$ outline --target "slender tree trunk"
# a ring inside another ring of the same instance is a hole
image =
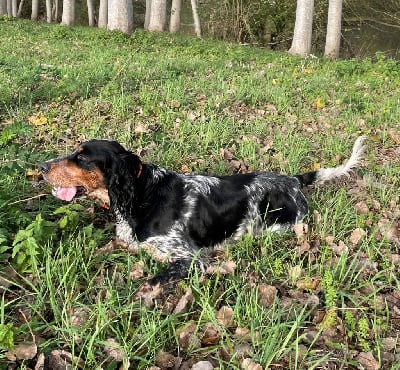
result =
[[[129,34],[133,31],[133,9],[132,0],[108,0],[108,26],[107,26],[109,30],[118,30],[123,32]]]
[[[75,22],[75,0],[63,0],[63,4],[62,19],[61,24],[66,25],[73,25]]]
[[[13,17],[17,17],[18,11],[18,5],[17,0],[12,0],[12,15]]]
[[[201,27],[200,18],[198,12],[198,4],[197,0],[191,0],[191,4],[193,16],[195,30],[196,36],[200,38],[201,36]]]
[[[59,4],[59,0],[54,0],[54,3],[52,11],[52,19],[56,20],[54,21],[57,22],[58,20],[58,16]]]
[[[100,0],[99,8],[99,12],[98,27],[101,28],[107,28],[108,18],[108,5],[107,0]]]
[[[291,47],[288,52],[292,54],[297,54],[303,56],[303,57],[310,53],[311,49],[312,29],[313,16],[314,6],[314,0],[297,0],[296,17],[294,30],[294,34]]]
[[[145,20],[144,23],[144,29],[147,30],[150,22],[150,18],[151,10],[152,0],[146,0]]]
[[[342,4],[343,6],[342,0],[329,0],[328,18],[326,39],[325,50],[325,56],[331,57],[332,59],[336,59],[339,57],[341,34]]]
[[[7,0],[7,13],[9,17],[12,17],[12,0]]]
[[[39,0],[32,0],[31,16],[31,20],[33,21],[37,21],[38,20],[39,4]]]
[[[95,11],[94,4],[93,0],[87,0],[88,21],[88,23],[90,27],[94,27],[95,25]]]
[[[2,15],[6,15],[7,13],[7,0],[0,0],[0,16]]]
[[[17,13],[17,17],[20,17],[22,12],[23,5],[25,0],[21,0],[19,4]]]
[[[52,21],[52,1],[50,0],[46,0],[46,19],[47,23],[51,23]]]
[[[171,11],[170,22],[169,31],[172,33],[176,33],[180,31],[181,16],[182,0],[172,0]]]
[[[165,30],[166,23],[166,19],[167,7],[166,9],[167,1],[165,0],[153,0],[151,5],[150,18],[148,29],[150,31],[157,31],[161,32]]]

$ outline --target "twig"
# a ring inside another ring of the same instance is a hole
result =
[[[9,203],[9,205],[13,205],[29,201],[35,199],[43,197],[49,194],[45,193],[43,193],[32,197],[31,197],[23,199]]]
[[[27,319],[25,314],[24,313],[20,308],[19,310],[18,310],[23,317],[23,318],[27,325],[29,329],[30,333],[31,334],[33,343],[36,343],[35,336]]]

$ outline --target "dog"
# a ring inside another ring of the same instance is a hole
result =
[[[180,280],[187,276],[192,265],[204,270],[204,263],[200,256],[200,249],[214,247],[228,241],[236,241],[246,233],[256,236],[269,230],[274,231],[288,229],[302,220],[307,213],[309,207],[301,188],[313,184],[318,185],[348,175],[361,164],[365,147],[365,136],[360,136],[355,142],[349,161],[335,168],[322,168],[314,171],[292,176],[270,172],[258,172],[220,176],[210,176],[180,173],[152,164],[142,162],[139,157],[115,141],[105,140],[91,140],[80,144],[72,154],[42,163],[40,167],[44,178],[53,188],[53,195],[65,201],[71,201],[78,196],[85,195],[99,200],[108,205],[115,214],[117,237],[125,242],[131,250],[146,249],[156,260],[169,263],[167,269],[152,279],[152,284]]]

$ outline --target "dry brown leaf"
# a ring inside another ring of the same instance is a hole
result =
[[[380,368],[379,362],[375,359],[372,353],[373,352],[360,352],[356,358],[360,365],[362,365],[365,370],[379,370]]]
[[[213,370],[214,368],[214,366],[208,361],[200,361],[192,365],[192,370]]]
[[[296,282],[296,286],[298,289],[305,290],[310,290],[315,291],[320,288],[320,279],[318,278],[303,278],[305,279],[301,279]]]
[[[366,231],[361,228],[356,228],[358,229],[353,230],[349,238],[349,242],[354,245],[358,245],[365,237],[367,233],[366,232]]]
[[[174,314],[177,314],[185,310],[188,304],[192,302],[194,298],[193,297],[192,289],[189,287],[188,287],[185,293],[179,300],[173,311]]]
[[[303,255],[306,252],[310,250],[310,245],[308,241],[306,240],[301,240],[299,244],[296,249],[296,255],[299,256]]]
[[[130,274],[129,274],[131,279],[134,281],[135,281],[139,279],[144,276],[144,271],[143,269],[145,265],[144,261],[141,260],[141,261],[136,262],[132,267]]]
[[[369,212],[369,208],[367,204],[363,201],[358,201],[354,206],[355,209],[357,214],[362,215],[368,214]]]
[[[13,348],[13,349],[6,353],[6,355],[7,359],[11,361],[22,360],[28,360],[32,359],[36,356],[37,352],[37,346],[35,343],[29,344],[22,343],[17,345]]]
[[[162,370],[165,369],[169,369],[178,370],[182,362],[182,358],[173,356],[173,355],[166,352],[160,352],[156,355],[155,362],[156,366],[160,367]]]
[[[233,275],[235,271],[236,267],[236,263],[233,261],[225,261],[220,265],[216,265],[214,264],[207,267],[206,274],[209,275],[217,274],[222,275]]]
[[[329,246],[330,248],[336,255],[340,256],[348,252],[349,248],[347,246],[343,241],[339,241],[338,245],[334,244],[332,244]]]
[[[122,350],[119,343],[114,339],[112,338],[108,338],[104,346],[104,350],[108,357],[118,362],[122,362],[126,357],[126,355]]]
[[[197,349],[201,347],[201,339],[200,341],[197,331],[196,333],[197,328],[197,324],[193,321],[189,321],[186,325],[179,330],[178,331],[178,335],[179,335],[178,339],[180,347],[184,352],[187,352],[189,348],[190,349]]]
[[[277,295],[277,288],[273,286],[266,284],[260,284],[258,287],[258,301],[261,306],[266,308],[270,307],[274,304],[276,295]]]
[[[37,358],[37,361],[35,365],[34,370],[43,370],[45,365],[44,366],[45,361],[45,357],[44,353],[40,353]]]
[[[400,145],[400,133],[395,131],[394,129],[389,129],[391,130],[388,130],[389,137],[398,145]]]
[[[77,327],[82,327],[85,325],[89,318],[89,314],[86,309],[87,308],[81,307],[77,307],[79,308],[74,308],[70,314],[69,319],[70,325]]]
[[[308,224],[304,223],[298,223],[292,226],[294,232],[299,239],[303,239],[308,233],[309,229]]]
[[[158,297],[162,292],[161,284],[153,285],[148,282],[147,282],[142,285],[134,296],[135,301],[136,300],[141,300],[144,302],[145,306],[151,308],[154,304],[154,299]]]
[[[202,331],[203,333],[201,341],[203,345],[213,345],[217,344],[220,340],[221,338],[220,334],[218,330],[213,324],[209,322],[210,323],[206,323]]]
[[[235,347],[235,357],[240,361],[241,359],[248,358],[254,355],[254,353],[253,349],[250,345],[249,343],[243,343],[236,346]]]
[[[84,361],[78,357],[74,357],[71,353],[63,350],[53,350],[47,358],[46,362],[49,369],[56,370],[63,370],[73,368],[84,368]]]
[[[382,218],[378,221],[378,225],[380,233],[390,242],[396,243],[400,243],[400,221],[398,220],[394,221],[386,218]]]
[[[231,308],[227,306],[223,306],[217,313],[216,317],[218,322],[221,326],[227,327],[227,328],[236,326],[233,317],[233,311]]]
[[[233,155],[231,151],[225,148],[221,148],[220,153],[221,157],[226,160],[231,160],[233,159]]]
[[[259,364],[258,364],[251,359],[249,358],[245,358],[241,363],[241,368],[244,370],[263,370],[262,366]]]
[[[381,342],[382,346],[382,350],[388,352],[392,351],[396,346],[397,344],[397,338],[393,337],[385,337],[387,338],[382,338]]]

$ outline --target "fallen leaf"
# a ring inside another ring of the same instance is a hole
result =
[[[221,148],[220,153],[222,158],[226,160],[231,160],[233,159],[233,155],[232,152],[225,148]]]
[[[236,267],[236,263],[233,261],[226,261],[219,265],[215,265],[215,264],[208,266],[207,271],[206,269],[206,274],[211,275],[215,274],[222,275],[233,275],[235,271]]]
[[[393,337],[385,337],[387,338],[382,338],[381,343],[383,352],[384,351],[389,352],[393,350],[396,347],[397,343],[397,338]]]
[[[349,242],[354,245],[358,245],[365,237],[367,233],[366,232],[366,231],[361,228],[356,228],[358,229],[353,230],[349,238]]]
[[[241,363],[241,368],[244,370],[263,370],[262,366],[259,364],[255,362],[251,359],[249,358],[245,358]]]
[[[390,129],[388,132],[390,138],[398,145],[400,145],[400,133],[395,131],[394,129]]]
[[[218,343],[220,341],[221,337],[219,332],[217,328],[212,323],[208,322],[208,324],[207,322],[202,330],[203,335],[202,336],[201,341],[203,345],[214,345]]]
[[[249,343],[243,343],[236,346],[235,347],[235,357],[240,361],[241,359],[248,358],[254,355],[254,353],[253,349],[250,345]]]
[[[45,365],[45,357],[44,353],[40,353],[37,358],[37,360],[36,364],[34,368],[34,370],[43,370]]]
[[[112,338],[108,338],[104,346],[104,350],[108,357],[118,362],[122,362],[125,358],[126,360],[126,355],[122,350],[119,343],[114,339]]]
[[[294,232],[298,238],[302,239],[308,234],[308,230],[309,230],[308,224],[304,223],[298,223],[292,226]]]
[[[166,352],[165,352],[160,351],[156,356],[155,361],[156,366],[160,367],[162,369],[174,369],[178,370],[182,362],[182,358],[173,356],[173,355]]]
[[[364,215],[369,213],[369,209],[367,205],[364,201],[359,201],[361,202],[357,202],[354,206],[355,209],[357,214],[362,215]]]
[[[386,218],[381,218],[378,222],[378,227],[381,234],[390,242],[396,243],[400,243],[400,224],[399,220],[394,221]]]
[[[179,300],[173,311],[174,314],[176,314],[180,313],[185,310],[188,304],[192,302],[194,298],[193,297],[192,289],[189,287],[188,287],[185,293]]]
[[[37,114],[34,114],[28,118],[28,122],[33,125],[35,126],[39,126],[43,125],[47,123],[47,119],[43,114],[42,112],[38,112]]]
[[[273,286],[266,284],[260,284],[258,287],[258,301],[261,306],[266,308],[270,307],[274,304],[277,293],[277,288]]]
[[[143,269],[145,264],[144,261],[140,260],[133,265],[131,270],[129,274],[130,278],[134,281],[135,281],[143,277],[144,273]]]
[[[134,300],[141,300],[144,302],[145,306],[149,308],[153,306],[154,304],[154,299],[158,297],[162,292],[161,284],[153,285],[148,282],[145,282],[138,290],[136,294],[134,296]]]
[[[53,350],[47,357],[45,362],[48,369],[59,370],[69,369],[74,368],[84,368],[84,361],[78,357],[74,357],[71,353],[63,350]]]
[[[89,314],[86,309],[87,308],[80,307],[72,310],[72,313],[70,310],[69,322],[71,326],[79,327],[83,327],[85,325],[89,318]]]
[[[184,352],[187,352],[190,348],[190,350],[197,349],[201,347],[201,341],[199,338],[197,331],[197,324],[193,321],[189,321],[188,323],[178,330],[178,339],[180,347]]]
[[[356,358],[360,365],[362,365],[365,370],[379,370],[380,368],[379,362],[375,359],[372,353],[373,352],[360,352]]]
[[[192,365],[192,370],[213,370],[214,368],[214,366],[208,361],[200,361]]]
[[[233,317],[233,311],[230,307],[226,306],[223,306],[217,313],[216,317],[219,324],[227,328],[236,326]]]
[[[347,246],[343,241],[339,241],[338,245],[334,244],[329,245],[330,249],[337,255],[340,256],[348,252],[349,248]]]
[[[318,278],[305,278],[300,280],[299,279],[296,283],[296,287],[299,289],[304,290],[309,290],[316,291],[320,286],[320,279]]]

